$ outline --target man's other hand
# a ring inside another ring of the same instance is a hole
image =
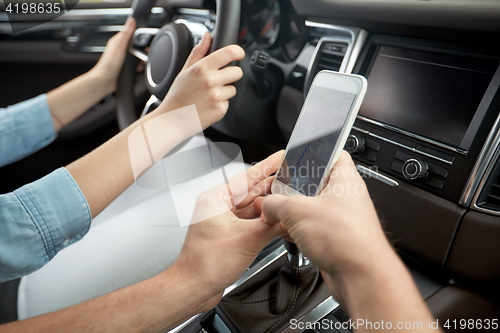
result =
[[[328,275],[323,274],[335,298],[341,302],[342,297],[334,283],[329,278],[333,277],[337,282],[354,274],[363,273],[378,262],[379,258],[384,258],[379,254],[393,252],[386,239],[364,181],[359,175],[349,153],[343,152],[332,171],[328,184],[323,190],[320,195],[315,197],[297,196],[289,197],[278,195],[273,195],[257,200],[255,204],[257,211],[262,211],[264,222],[272,224],[276,223],[282,224],[302,252],[317,266]]]
[[[198,197],[194,217],[203,215],[214,216],[203,221],[190,225],[182,251],[174,266],[187,276],[196,277],[199,283],[211,291],[211,298],[208,303],[207,310],[214,307],[220,300],[223,290],[238,280],[254,260],[258,254],[271,240],[284,234],[279,224],[264,224],[252,206],[255,198],[269,193],[273,177],[268,177],[276,171],[283,155],[282,151],[272,155],[263,161],[228,180],[232,194],[228,196],[228,185],[224,183],[217,187],[204,193]],[[230,198],[240,198],[240,203],[231,209],[227,209]]]

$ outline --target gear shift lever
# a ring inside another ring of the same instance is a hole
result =
[[[288,254],[288,258],[284,257],[271,264],[262,272],[258,274],[223,298],[218,307],[228,322],[240,332],[253,333],[274,333],[281,332],[290,325],[290,320],[294,318],[300,318],[323,301],[329,296],[329,292],[321,277],[319,269],[313,265],[299,250],[295,243],[284,241]]]
[[[296,244],[292,242],[284,240],[284,244],[286,249],[288,253],[288,260],[293,266],[298,267],[309,265],[312,262],[306,258],[300,251]]]

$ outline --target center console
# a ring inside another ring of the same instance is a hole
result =
[[[171,332],[187,332],[222,333],[265,332],[270,333],[287,331],[291,323],[303,318],[315,321],[328,314],[338,308],[338,303],[331,298],[318,269],[299,252],[297,247],[292,243],[278,239],[266,247],[246,273],[233,285],[226,289],[224,296],[218,306],[211,311],[196,316]]]
[[[227,288],[221,301],[215,309],[195,316],[167,333],[255,333],[261,332],[284,333],[350,333],[350,317],[330,295],[319,274],[319,270],[306,260],[294,260],[295,253],[279,239],[273,242],[264,249],[254,263],[240,279],[233,285]],[[423,298],[428,299],[448,283],[430,272],[424,274],[419,270],[413,268],[414,264],[407,258],[403,258]]]

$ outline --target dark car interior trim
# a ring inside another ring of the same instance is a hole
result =
[[[471,1],[467,0],[448,1],[444,0],[423,1],[415,0],[314,0],[308,1],[292,0],[294,7],[301,16],[316,17],[327,16],[331,19],[335,19],[344,21],[371,22],[383,25],[400,25],[417,27],[421,26],[479,31],[500,31],[500,4],[494,0]]]

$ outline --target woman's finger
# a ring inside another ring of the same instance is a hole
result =
[[[254,208],[254,209],[259,216],[262,214],[262,205],[265,199],[265,197],[257,197],[252,204],[253,204]]]
[[[215,69],[219,69],[225,66],[234,61],[238,61],[244,58],[246,52],[240,46],[236,45],[229,45],[214,52],[209,55],[203,60],[209,68]]]
[[[283,151],[279,151],[262,161],[248,169],[238,174],[231,178],[225,183],[219,185],[219,190],[224,190],[229,185],[233,198],[237,203],[245,198],[250,190],[262,181],[274,173],[275,173],[281,160],[283,155]]]
[[[126,22],[123,30],[119,32],[116,36],[117,42],[117,48],[118,48],[120,52],[126,52],[129,42],[131,39],[135,31],[136,23],[135,19],[131,17],[129,17]]]
[[[221,99],[222,101],[226,101],[232,98],[236,95],[237,91],[234,85],[227,85],[222,87],[221,88]]]
[[[228,66],[218,71],[217,76],[217,83],[223,86],[233,83],[239,80],[243,77],[243,73],[242,69],[238,66]]]

